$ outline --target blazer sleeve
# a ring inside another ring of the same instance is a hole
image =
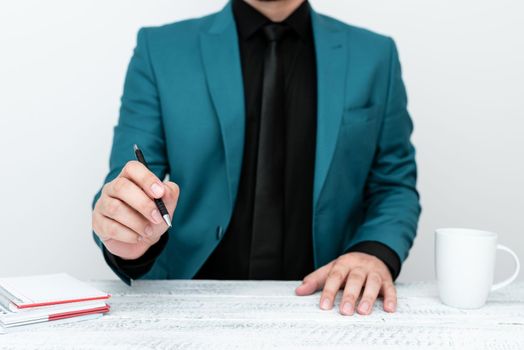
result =
[[[168,166],[165,147],[165,139],[161,111],[160,101],[155,74],[148,47],[148,31],[145,27],[138,31],[136,47],[129,64],[125,80],[118,122],[114,130],[112,146],[109,164],[109,172],[105,179],[104,184],[109,182],[116,178],[126,163],[134,159],[133,144],[137,143],[147,156],[149,166],[152,172],[162,180],[166,177]],[[115,262],[115,259],[107,259],[107,251],[98,236],[93,232],[94,240],[101,249],[108,264],[119,277],[128,283],[128,279]],[[94,207],[101,194],[101,189],[95,196],[92,205]]]
[[[418,221],[421,210],[418,193],[416,187],[417,171],[415,159],[415,150],[410,140],[413,129],[413,124],[407,109],[407,96],[401,73],[401,67],[396,46],[393,40],[389,38],[390,48],[388,83],[384,112],[375,155],[366,183],[364,198],[365,215],[362,223],[349,243],[346,249],[351,251],[351,247],[365,241],[375,241],[383,244],[392,249],[398,256],[401,262],[405,260],[416,236]]]

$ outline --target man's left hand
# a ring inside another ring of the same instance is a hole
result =
[[[382,295],[384,299],[384,311],[389,312],[394,312],[397,304],[396,290],[389,270],[385,264],[375,256],[358,252],[350,252],[327,264],[305,277],[302,284],[296,290],[296,294],[302,296],[311,294],[321,289],[320,308],[324,310],[330,310],[334,305],[335,297],[340,289],[344,289],[339,308],[342,315],[353,315],[355,310],[360,314],[369,315],[378,296]],[[357,300],[362,291],[362,296],[357,306]]]

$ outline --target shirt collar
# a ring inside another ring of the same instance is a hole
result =
[[[260,28],[272,21],[266,17],[244,1],[245,0],[233,0],[233,13],[239,34],[242,38],[247,39],[256,33]],[[311,27],[310,14],[310,7],[308,1],[306,0],[290,15],[282,22],[289,26],[302,38],[306,38]]]

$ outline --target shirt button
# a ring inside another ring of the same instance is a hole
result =
[[[221,226],[217,226],[216,231],[216,236],[217,240],[221,240],[223,236],[224,233],[222,228]]]

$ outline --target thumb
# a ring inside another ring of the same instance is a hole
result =
[[[166,181],[165,183],[164,181],[166,191],[165,192],[163,199],[170,215],[173,215],[174,210],[177,204],[180,192],[179,186],[175,183],[170,181]]]
[[[304,296],[309,295],[319,290],[323,287],[328,276],[330,270],[334,262],[330,262],[332,263],[327,264],[308,275],[304,278],[302,284],[296,288],[295,293],[300,296]]]

